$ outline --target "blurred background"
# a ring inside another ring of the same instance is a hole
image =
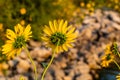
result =
[[[44,25],[48,25],[48,21],[56,19],[62,19],[66,20],[75,27],[76,27],[76,29],[79,33],[79,35],[75,43],[75,47],[67,52],[65,52],[61,54],[57,54],[55,60],[49,70],[46,76],[45,80],[109,80],[107,79],[100,78],[100,69],[102,69],[100,65],[100,58],[104,51],[106,45],[114,40],[118,41],[118,45],[119,45],[120,37],[120,13],[119,15],[120,9],[120,0],[67,0],[0,0],[0,46],[4,45],[3,44],[6,39],[5,34],[6,33],[6,29],[14,29],[14,26],[19,23],[24,26],[28,24],[30,24],[32,28],[33,34],[33,38],[28,43],[30,52],[38,68],[39,77],[40,77],[44,67],[43,67],[42,63],[48,63],[51,57],[51,50],[47,48],[45,48],[43,43],[42,45],[41,40],[42,30],[44,27]],[[1,75],[0,80],[18,80],[19,76],[23,74],[26,79],[27,80],[33,80],[33,68],[24,51],[20,54],[20,56],[13,60],[7,61],[4,60],[4,55],[0,54],[1,58],[0,59],[1,64],[0,66],[1,70],[0,75]],[[112,79],[111,77],[111,80],[116,80],[114,74]],[[118,75],[118,72],[113,73]],[[28,66],[23,66],[23,64],[27,65]]]

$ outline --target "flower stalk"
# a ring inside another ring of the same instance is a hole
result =
[[[44,77],[48,69],[52,63],[54,59],[55,55],[55,52],[53,52],[52,57],[49,63],[45,69],[42,75],[41,80],[44,80]]]
[[[29,52],[27,47],[26,46],[24,47],[27,53],[27,55],[31,62],[34,68],[35,77],[34,75],[35,79],[35,80],[39,80],[37,78],[37,69],[35,64],[33,60],[30,55],[30,52]]]
[[[115,63],[119,70],[120,70],[120,67],[118,63],[114,60],[112,61]]]

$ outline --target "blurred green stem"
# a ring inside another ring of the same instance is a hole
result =
[[[117,53],[120,59],[120,53],[118,51]]]
[[[118,63],[114,60],[113,61],[119,69],[120,71],[120,67]]]
[[[39,80],[37,78],[37,71],[36,66],[30,55],[30,52],[29,52],[27,47],[26,46],[24,47],[27,53],[27,55],[29,58],[34,68],[35,76],[34,75],[35,79],[35,80]]]
[[[42,76],[41,80],[44,80],[44,77],[46,72],[50,66],[55,56],[55,50],[52,55],[52,57],[49,63],[45,69],[42,75]]]

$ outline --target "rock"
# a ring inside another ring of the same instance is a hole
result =
[[[75,79],[77,80],[93,80],[91,75],[89,74],[83,74],[85,75],[80,75],[80,76]]]
[[[0,80],[6,80],[6,78],[4,77],[0,77]]]
[[[116,23],[112,22],[111,25],[113,27],[118,30],[120,30],[120,25]]]
[[[16,75],[15,76],[8,79],[9,80],[19,80],[21,77],[25,79],[22,80],[28,80],[28,78],[26,76]]]
[[[89,67],[86,63],[82,62],[78,62],[78,64],[75,68],[75,73],[78,74],[85,74],[90,72],[90,68]]]
[[[14,66],[14,62],[11,60],[9,60],[8,63],[10,67],[13,67]]]
[[[50,73],[46,73],[46,75],[44,76],[46,76],[44,80],[53,80],[53,78]]]
[[[65,76],[64,78],[63,76],[63,80],[71,80],[73,79],[69,76]]]
[[[56,77],[56,79],[54,80],[63,80],[61,79],[65,76],[65,72],[64,74],[63,70],[60,69],[55,66],[51,66],[54,72],[54,74]]]
[[[111,11],[107,11],[109,12],[106,12],[107,17],[115,22],[120,23],[120,17],[118,13]]]
[[[44,59],[45,59],[51,55],[51,51],[44,48],[40,49],[41,48],[37,47],[35,49],[30,52],[30,53],[32,57],[32,58],[36,58],[38,60],[36,61],[42,62],[40,61],[44,61]]]
[[[88,24],[96,22],[95,21],[95,19],[91,18],[85,18],[85,21],[84,19],[83,24]]]
[[[27,59],[27,53],[24,52],[26,51],[22,51],[19,56],[19,57],[23,59]]]
[[[78,50],[74,48],[70,49],[70,51],[68,53],[68,59],[72,60],[77,58],[78,57],[76,53],[77,53]]]
[[[28,61],[24,60],[20,60],[17,66],[17,69],[18,73],[26,73],[30,67],[30,63]]]
[[[35,47],[40,47],[41,44],[39,44],[41,43],[36,41],[30,40],[29,42],[30,46]]]

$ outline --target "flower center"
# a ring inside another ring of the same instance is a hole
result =
[[[25,39],[24,36],[18,36],[13,44],[13,45],[15,49],[22,48],[23,46],[24,44],[25,46],[26,41],[25,43]]]
[[[54,33],[56,34],[52,34],[52,36],[50,38],[51,41],[54,45],[59,46],[65,43],[66,42],[66,38],[68,38],[63,34],[59,32]]]
[[[106,60],[110,60],[111,59],[111,55],[109,53],[106,58]]]

